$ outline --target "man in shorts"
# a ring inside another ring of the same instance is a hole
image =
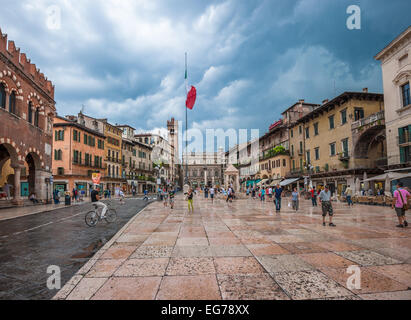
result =
[[[214,199],[215,191],[214,187],[211,187],[209,191],[210,193],[211,202],[213,203]]]
[[[397,190],[394,191],[394,197],[392,205],[393,210],[395,208],[396,213],[399,221],[399,225],[396,226],[400,228],[406,227],[408,226],[408,222],[406,221],[405,214],[406,209],[405,206],[406,206],[411,195],[408,191],[403,188],[403,183],[398,181],[397,186]]]
[[[332,223],[333,214],[333,210],[331,202],[331,192],[328,187],[329,186],[325,186],[325,189],[321,191],[321,192],[319,196],[319,200],[322,207],[323,217],[323,226],[327,226],[326,225],[325,219],[328,213],[329,216],[329,226],[334,227],[336,227],[336,225]]]

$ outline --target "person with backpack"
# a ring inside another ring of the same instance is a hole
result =
[[[190,188],[187,194],[188,208],[188,210],[193,212],[194,211],[193,202],[193,189]]]
[[[406,210],[408,210],[408,199],[411,198],[411,194],[405,189],[404,190],[402,181],[397,183],[397,188],[394,192],[394,197],[392,205],[392,208],[395,209],[399,221],[399,225],[395,226],[397,227],[402,228],[408,226],[408,222],[406,221],[405,214]]]

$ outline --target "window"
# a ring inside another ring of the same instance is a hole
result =
[[[64,175],[64,168],[63,167],[59,167],[57,170],[57,174],[60,175]]]
[[[308,150],[306,153],[306,157],[307,165],[311,163],[310,155],[310,151]]]
[[[411,161],[410,145],[405,147],[400,147],[400,163],[406,163]]]
[[[315,148],[315,160],[319,160],[320,159],[319,148],[317,148],[319,147]]]
[[[0,107],[5,109],[6,107],[6,92],[4,86],[4,84],[2,83],[0,83]]]
[[[344,139],[342,141],[342,150],[345,156],[348,156],[348,138]]]
[[[9,112],[15,114],[16,114],[16,96],[15,91],[13,91],[10,96],[9,99]]]
[[[300,145],[299,154],[302,155],[303,151],[303,145],[302,141],[300,141]]]
[[[54,159],[58,161],[62,160],[62,151],[60,150],[54,150]]]
[[[36,110],[34,116],[34,125],[37,127],[39,127],[39,108],[36,108]]]
[[[335,156],[336,152],[336,145],[335,143],[331,143],[330,146],[330,156]]]
[[[292,145],[291,148],[291,156],[294,156],[294,145]]]
[[[309,139],[310,135],[309,134],[309,128],[308,127],[305,129],[306,133],[305,131],[306,137],[306,139]]]
[[[76,150],[74,150],[73,155],[73,163],[75,164],[79,163],[79,152]]]
[[[399,144],[402,144],[407,143],[411,141],[411,125],[404,127],[398,129],[399,133]]]
[[[317,136],[319,134],[318,123],[319,122],[315,123],[314,124],[314,135]]]
[[[59,131],[55,131],[55,141],[64,141],[64,130],[57,130]]]
[[[341,112],[341,123],[343,126],[346,122],[347,124],[347,111],[346,109],[342,111]]]
[[[33,122],[32,107],[32,102],[29,102],[28,107],[28,122],[31,123]]]
[[[302,132],[302,126],[299,126],[299,133],[301,136]]]
[[[292,163],[292,169],[295,170],[295,160],[293,160]]]
[[[77,130],[73,130],[73,140],[76,141],[78,140],[78,136],[79,132]]]
[[[361,108],[358,107],[354,109],[354,120],[357,121],[364,118],[364,110],[365,109]]]
[[[286,167],[286,159],[283,159],[283,167]]]
[[[335,128],[334,123],[334,116],[335,115],[329,117],[329,127],[330,129],[334,129]]]
[[[293,130],[292,128],[290,132],[291,138],[293,138]]]
[[[401,88],[403,103],[403,107],[407,106],[411,104],[410,95],[410,84],[409,82],[405,84],[401,87]]]

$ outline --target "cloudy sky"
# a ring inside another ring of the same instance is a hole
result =
[[[317,103],[348,90],[355,91],[367,87],[373,92],[383,92],[380,65],[372,57],[410,24],[411,1],[403,0],[281,0],[228,0],[224,1],[204,0],[75,0],[19,0],[0,0],[0,27],[55,84],[57,108],[60,115],[77,113],[84,104],[86,114],[98,117],[107,117],[114,123],[128,123],[140,131],[164,127],[168,118],[184,119],[185,88],[184,83],[184,52],[188,51],[190,84],[195,85],[198,91],[197,103],[194,110],[189,112],[190,127],[201,129],[212,128],[257,128],[264,134],[270,124],[279,119],[282,111],[299,99]],[[348,30],[346,25],[348,5],[357,4],[361,9],[361,30]],[[61,14],[60,27],[56,21],[56,7]]]

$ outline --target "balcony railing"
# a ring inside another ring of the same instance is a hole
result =
[[[380,111],[380,112],[373,114],[366,118],[361,119],[352,123],[352,130],[355,130],[366,125],[374,123],[385,119],[385,116],[384,111]]]
[[[340,153],[339,153],[338,157],[340,161],[346,161],[350,159],[350,156],[348,151],[344,151]]]

